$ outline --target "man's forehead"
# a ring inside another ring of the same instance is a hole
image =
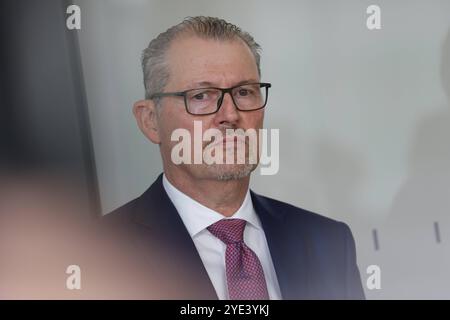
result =
[[[188,83],[188,85],[192,86],[194,88],[199,87],[197,88],[204,87],[220,87],[221,85],[221,81],[197,81],[193,80]],[[259,79],[251,77],[243,80],[240,80],[232,81],[231,86],[239,86],[245,84],[251,83],[255,83],[259,82]]]
[[[171,75],[183,81],[183,84],[195,87],[206,86],[220,86],[221,83],[227,82],[231,82],[235,85],[252,82],[258,82],[259,80],[255,58],[246,44],[241,40],[225,40],[205,39],[193,36],[185,38],[176,39],[168,51],[168,61]]]

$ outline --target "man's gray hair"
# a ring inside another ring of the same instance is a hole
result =
[[[247,44],[254,56],[259,75],[261,75],[260,66],[260,47],[249,33],[243,31],[238,27],[222,19],[213,17],[198,16],[194,17],[187,17],[180,23],[170,28],[152,40],[142,54],[142,66],[144,79],[145,93],[145,98],[149,99],[152,94],[163,91],[170,77],[169,69],[165,60],[165,55],[173,39],[183,33],[191,34],[204,39],[227,40],[241,39]]]

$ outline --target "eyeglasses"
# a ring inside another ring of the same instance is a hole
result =
[[[229,93],[236,108],[240,111],[252,111],[261,109],[266,106],[268,95],[268,90],[272,85],[269,83],[249,83],[227,88],[220,88],[212,87],[193,89],[180,92],[169,92],[155,93],[150,96],[151,100],[169,96],[175,96],[184,97],[185,108],[188,113],[194,115],[208,115],[216,113],[221,108],[225,93]]]

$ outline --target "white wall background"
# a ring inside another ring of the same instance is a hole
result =
[[[78,0],[82,13],[82,28],[79,35],[103,209],[105,213],[138,196],[152,183],[162,169],[158,148],[146,140],[135,124],[131,109],[133,102],[143,97],[144,92],[140,67],[140,54],[152,38],[187,16],[202,15],[218,16],[236,24],[253,35],[263,48],[262,61],[263,80],[273,83],[266,112],[266,128],[280,128],[280,172],[274,176],[254,175],[252,185],[255,191],[348,223],[356,237],[359,265],[365,283],[367,265],[378,264],[382,272],[381,290],[366,290],[367,298],[450,298],[450,142],[450,0],[420,1],[330,1],[210,1]],[[371,3],[381,6],[382,30],[370,31],[366,28],[366,9]],[[378,229],[379,251],[374,248],[372,229]],[[441,242],[436,241],[433,223],[439,222]]]

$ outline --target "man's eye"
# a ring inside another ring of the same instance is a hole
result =
[[[206,93],[199,93],[195,95],[194,94],[193,99],[198,100],[203,100],[207,98]]]
[[[248,89],[241,89],[238,91],[240,97],[241,96],[245,96],[250,95],[250,93]]]
[[[216,95],[215,91],[209,90],[205,90],[207,91],[201,91],[193,92],[191,97],[190,98],[191,100],[198,101],[206,101],[211,100],[215,98],[217,94]]]

